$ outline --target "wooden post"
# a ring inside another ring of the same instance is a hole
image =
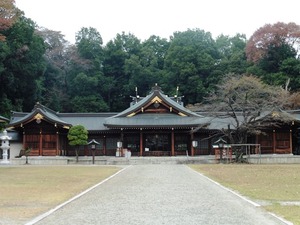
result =
[[[275,155],[276,149],[276,132],[274,128],[273,133],[273,152]]]
[[[103,154],[106,155],[106,136],[104,136],[103,139]]]
[[[124,139],[123,141],[124,137],[123,128],[121,128],[121,134],[120,138],[122,143],[122,145],[120,149],[120,156],[123,157],[124,155],[124,150],[123,152],[124,144]]]
[[[143,133],[141,128],[140,130],[140,151],[139,156],[143,156]]]
[[[43,154],[43,147],[42,143],[43,139],[42,128],[40,129],[39,142],[39,155],[42,156]]]
[[[257,147],[258,141],[258,134],[256,134],[255,138],[255,142],[256,146],[255,147],[255,154],[258,154],[258,145]]]
[[[172,128],[171,135],[171,156],[175,156],[175,143],[174,132],[174,128]]]
[[[290,154],[292,154],[292,130],[290,130],[290,139],[289,137],[290,141]]]
[[[191,142],[190,140],[191,146],[191,156],[194,156],[194,147],[192,141],[193,143],[194,135],[192,130],[191,137]]]
[[[56,132],[56,155],[60,155],[59,146],[59,134],[60,133]]]

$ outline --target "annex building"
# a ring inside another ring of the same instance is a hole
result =
[[[228,119],[215,118],[207,114],[203,115],[200,113],[193,112],[185,108],[180,98],[176,97],[169,97],[163,93],[160,87],[156,85],[146,97],[140,97],[136,96],[133,100],[129,108],[119,113],[62,113],[56,112],[46,107],[39,103],[36,104],[31,112],[13,112],[7,128],[13,136],[13,140],[11,144],[10,155],[11,158],[19,155],[21,149],[28,147],[32,149],[30,153],[31,156],[75,156],[74,148],[68,144],[67,134],[71,126],[81,124],[88,130],[88,142],[94,139],[98,144],[96,147],[96,155],[101,156],[115,156],[118,142],[122,142],[122,148],[131,151],[131,156],[178,156],[187,154],[191,156],[204,155],[211,155],[215,154],[215,150],[213,146],[222,134],[220,130],[228,128]],[[249,142],[255,144],[260,144],[260,150],[262,154],[289,154],[297,152],[298,146],[297,138],[298,130],[296,125],[298,120],[300,120],[300,114],[297,110],[289,114],[295,118],[295,122],[288,124],[283,127],[270,127],[270,129],[265,131],[265,135],[260,135],[249,137]],[[89,145],[81,147],[79,155],[83,156],[87,156],[91,155],[91,150]]]

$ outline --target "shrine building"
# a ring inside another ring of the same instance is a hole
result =
[[[31,112],[13,112],[9,123],[6,129],[14,133],[14,140],[11,145],[10,154],[11,158],[19,155],[21,149],[28,147],[32,149],[30,153],[31,156],[74,156],[75,152],[74,148],[68,144],[67,134],[70,128],[75,125],[83,125],[88,131],[88,142],[94,139],[99,144],[96,148],[96,156],[116,156],[117,142],[122,143],[122,148],[131,151],[131,156],[176,156],[189,154],[189,156],[210,155],[215,154],[213,146],[222,134],[221,130],[227,128],[229,122],[228,119],[216,118],[207,114],[203,115],[200,113],[193,112],[184,107],[182,100],[179,96],[171,97],[164,94],[160,87],[156,85],[146,97],[134,97],[128,109],[118,113],[62,113],[56,112],[46,107],[39,103],[36,104]],[[260,153],[265,154],[274,154],[278,153],[289,154],[293,153],[298,147],[297,141],[295,136],[298,129],[294,123],[283,127],[277,128],[271,127],[265,132],[267,134],[248,138],[250,142],[261,146]],[[82,157],[91,155],[91,150],[88,145],[86,146],[81,146],[79,153]],[[297,112],[290,114],[295,117],[295,121],[300,119],[300,114]]]

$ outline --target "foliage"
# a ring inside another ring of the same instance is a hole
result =
[[[84,126],[80,125],[76,125],[76,126],[71,127],[68,133],[68,137],[69,143],[71,146],[82,145],[86,145],[87,143],[88,133]]]
[[[131,69],[125,70],[126,63],[131,64],[135,57],[139,55],[141,47],[140,40],[138,39],[131,33],[127,34],[123,32],[122,34],[117,34],[114,40],[109,41],[106,46],[104,50],[105,55],[103,65],[103,71],[105,75],[106,80],[105,86],[103,87],[106,92],[107,93],[103,93],[103,99],[107,102],[110,111],[119,111],[120,109],[124,109],[128,107],[129,103],[130,90],[128,84],[130,79],[131,73]],[[134,91],[133,87],[131,90]],[[132,58],[130,61],[130,56]]]
[[[271,25],[272,24],[267,24],[256,31],[247,43],[246,50],[247,59],[256,65],[247,71],[259,76],[267,83],[273,85],[279,85],[283,87],[288,88],[293,91],[297,91],[299,88],[299,78],[300,70],[298,69],[300,61],[297,57],[299,53],[300,33],[300,26],[293,23],[289,23],[287,24],[278,22],[278,23]],[[256,71],[252,69],[256,66]],[[288,87],[286,85],[287,83],[291,85]]]
[[[5,41],[6,37],[2,32],[10,28],[13,24],[18,18],[21,14],[20,10],[15,7],[15,1],[13,0],[1,0],[0,5],[0,42],[3,41]]]
[[[260,28],[256,31],[254,33],[250,38],[247,44],[246,49],[246,53],[248,61],[256,62],[260,61],[264,57],[266,56],[269,51],[270,46],[274,48],[284,46],[288,46],[292,48],[299,46],[300,42],[300,26],[294,23],[290,23],[286,24],[286,23],[279,22],[273,25],[267,24]]]
[[[30,111],[37,100],[55,111],[66,112],[79,112],[122,111],[128,107],[131,100],[130,96],[137,94],[141,96],[147,95],[156,82],[167,95],[184,95],[184,104],[194,104],[205,101],[208,94],[216,90],[217,86],[225,75],[230,73],[239,74],[246,73],[256,75],[269,85],[278,85],[289,91],[298,92],[300,87],[300,62],[297,50],[298,43],[297,34],[298,25],[280,23],[263,27],[260,32],[254,34],[248,42],[244,34],[237,34],[232,37],[223,34],[214,39],[209,32],[199,29],[190,29],[180,32],[174,32],[168,40],[154,35],[143,41],[139,40],[134,34],[122,32],[104,45],[101,35],[94,27],[82,27],[76,34],[76,40],[75,44],[68,43],[60,32],[37,26],[34,22],[21,14],[8,29],[0,31],[6,37],[6,41],[0,41],[0,115],[9,117],[11,110],[18,111]],[[252,54],[261,56],[258,61],[248,60]],[[265,39],[264,32],[271,37],[269,42]],[[254,40],[258,42],[250,47]],[[296,107],[297,103],[288,105]],[[258,43],[264,47],[258,48]],[[262,49],[264,54],[260,55]]]
[[[226,35],[221,35],[216,38],[216,44],[218,51],[220,55],[220,60],[218,63],[218,69],[226,74],[231,73],[241,74],[246,72],[246,69],[248,65],[246,59],[245,50],[246,42],[247,44],[246,36],[242,34],[237,34],[233,37],[225,36]]]
[[[180,86],[180,90],[185,96],[186,103],[195,103],[201,101],[210,87],[211,83],[207,82],[213,74],[212,71],[216,68],[216,64],[219,58],[219,55],[214,41],[210,33],[199,29],[189,30],[183,32],[175,32],[173,37],[172,37],[170,46],[166,55],[165,64],[165,72],[166,74],[164,78],[164,89],[170,92],[174,92],[177,86]]]
[[[43,56],[45,52],[45,46],[42,38],[35,34],[35,24],[29,19],[22,17],[9,29],[5,32],[7,49],[8,47],[7,54],[2,62],[5,68],[0,74],[0,96],[4,97],[4,93],[11,102],[14,109],[31,110],[33,105],[36,100],[36,93],[37,87],[35,81],[44,74],[45,62]]]
[[[75,112],[80,112],[84,113],[93,112],[106,112],[108,111],[108,107],[101,97],[101,96],[90,95],[86,95],[84,96],[76,96],[73,98],[72,98],[70,103]]]
[[[78,156],[79,146],[86,145],[87,145],[88,133],[88,132],[84,126],[80,125],[76,125],[72,127],[71,127],[68,133],[67,137],[71,146],[75,146],[76,158],[77,163],[78,161]]]
[[[96,29],[91,27],[89,28],[83,27],[76,35],[76,43],[79,54],[84,58],[93,60],[96,58],[101,58],[102,56],[102,46],[101,46],[103,43],[102,38],[100,34]]]

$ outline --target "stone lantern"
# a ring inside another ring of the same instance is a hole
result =
[[[3,158],[1,162],[3,164],[7,164],[9,163],[8,158],[8,149],[10,148],[9,144],[9,140],[13,139],[7,135],[7,131],[5,130],[4,129],[3,134],[0,138],[1,142],[2,142],[1,144],[1,148],[3,151]]]

